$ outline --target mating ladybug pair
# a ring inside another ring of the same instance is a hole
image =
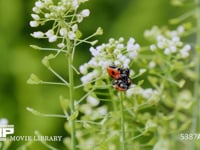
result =
[[[113,87],[119,91],[126,91],[128,88],[129,90],[129,88],[131,84],[131,79],[129,77],[130,72],[128,68],[119,68],[115,66],[108,66],[107,69],[108,74],[114,79],[113,82]]]

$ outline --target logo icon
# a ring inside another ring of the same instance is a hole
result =
[[[0,125],[0,141],[6,141],[6,139],[7,135],[14,134],[14,125]]]

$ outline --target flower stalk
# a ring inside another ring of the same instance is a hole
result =
[[[123,104],[124,96],[125,98],[124,92],[120,92],[120,150],[125,150],[126,149],[125,146],[125,129],[124,124],[125,126],[124,115],[124,108]]]
[[[70,53],[67,53],[68,64],[69,78],[69,96],[70,106],[70,110],[71,116],[75,111],[74,100],[73,96],[74,90],[74,75],[72,65],[73,67],[73,59],[71,44],[69,39],[67,43],[67,48],[69,52]],[[70,119],[71,131],[71,148],[72,150],[76,150],[76,132],[75,121],[77,120],[73,119],[71,121]]]

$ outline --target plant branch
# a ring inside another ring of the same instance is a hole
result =
[[[125,97],[124,92],[120,92],[120,150],[125,150],[126,149],[125,146],[125,129],[124,124],[125,126],[124,115],[124,109],[123,105],[124,95]]]
[[[68,64],[69,80],[69,93],[70,109],[70,113],[71,115],[74,114],[75,110],[74,97],[73,99],[74,87],[74,77],[73,66],[72,68],[73,64],[73,58],[72,51],[75,50],[71,48],[71,43],[69,39],[67,39],[67,48],[69,51],[68,55],[67,56],[68,60]],[[70,119],[71,133],[71,150],[76,150],[76,129],[75,125],[76,119],[72,119],[71,121]]]

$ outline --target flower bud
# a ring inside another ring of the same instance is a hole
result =
[[[30,78],[27,80],[27,83],[30,84],[40,84],[42,80],[39,79],[35,74],[31,74]]]

